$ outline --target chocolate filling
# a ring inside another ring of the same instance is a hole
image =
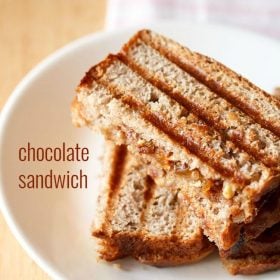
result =
[[[280,253],[280,189],[276,187],[276,189],[268,193],[259,201],[258,206],[260,207],[260,211],[252,223],[243,226],[242,231],[241,237],[237,243],[233,247],[228,250],[220,252],[221,256],[234,258],[238,258],[253,254],[263,252],[261,253],[267,254]]]

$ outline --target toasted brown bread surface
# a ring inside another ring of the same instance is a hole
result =
[[[245,242],[246,241],[256,238],[268,228],[270,228],[274,225],[280,222],[280,190],[277,190],[277,191],[269,193],[266,197],[263,202],[264,202],[262,206],[261,206],[258,214],[252,223],[246,224],[243,228],[242,238]]]
[[[277,135],[280,136],[280,126],[279,122],[280,114],[280,103],[278,99],[270,95],[256,86],[246,79],[214,59],[198,53],[194,52],[170,39],[149,30],[142,30],[135,36],[134,40],[140,38],[146,43],[150,45],[169,59],[174,63],[178,65],[188,73],[212,90],[242,110],[251,117],[258,123],[270,130]]]
[[[184,189],[185,195],[193,201],[193,207],[199,217],[203,218],[204,231],[217,244],[220,249],[227,250],[240,239],[240,230],[244,224],[252,223],[260,210],[261,201],[270,192],[279,187],[279,137],[277,133],[245,110],[208,85],[167,56],[165,52],[157,47],[158,40],[168,40],[162,36],[146,31],[141,31],[123,49],[121,53],[115,56],[110,56],[87,73],[78,88],[77,99],[73,106],[74,122],[86,124],[93,129],[97,129],[119,144],[126,144],[133,154],[148,154],[157,161],[166,172],[179,172],[186,182],[193,181],[192,177],[198,177],[189,187]],[[256,90],[256,96],[264,95],[264,100],[271,103],[264,113],[276,118],[271,112],[277,102]],[[238,88],[246,85],[241,80]],[[169,47],[176,48],[170,42]]]
[[[176,102],[162,91],[153,86],[130,68],[119,60],[117,56],[112,55],[91,70],[91,74],[95,81],[107,88],[117,97],[121,98],[134,110],[139,111],[142,117],[153,125],[161,129],[170,138],[205,162],[224,176],[232,177],[232,180],[240,184],[247,184],[258,180],[265,172],[269,172],[273,177],[273,170],[269,171],[265,166],[246,153],[240,150],[232,143],[224,140],[221,135],[210,127],[194,114],[189,111],[178,102]]]
[[[230,250],[225,252],[220,251],[221,259],[225,266],[231,274],[256,274],[261,273],[266,271],[280,268],[280,222],[271,227],[266,229],[262,234],[255,239],[237,244]]]
[[[105,260],[110,261],[127,256],[131,256],[144,263],[160,266],[176,265],[195,262],[203,258],[209,254],[214,250],[214,246],[203,235],[196,218],[189,207],[189,202],[181,197],[179,185],[169,189],[164,186],[156,184],[146,172],[146,168],[140,159],[131,156],[124,146],[117,146],[110,151],[112,157],[108,166],[106,182],[99,198],[98,214],[94,222],[93,235],[100,240],[100,257]]]
[[[158,158],[161,163],[164,162],[166,152],[157,148],[153,142],[152,137],[148,142],[135,135],[135,131],[130,128],[130,123],[139,130],[140,129],[148,136],[158,135],[157,138],[170,143],[170,152],[176,153],[181,156],[186,154],[186,158],[192,164],[195,162],[190,154],[174,145],[166,136],[152,127],[128,107],[123,105],[119,100],[111,96],[109,91],[101,85],[94,85],[95,91],[95,95],[90,95],[82,92],[78,95],[80,99],[80,107],[85,107],[91,109],[82,109],[82,114],[89,113],[85,118],[90,125],[88,126],[98,127],[102,129],[105,134],[109,134],[111,138],[122,143],[123,140],[132,145],[141,153],[151,153],[153,158]],[[255,211],[250,205],[243,203],[242,193],[234,198],[235,204],[230,200],[225,198],[221,186],[219,186],[219,179],[217,178],[218,185],[212,190],[217,193],[216,197],[221,197],[220,202],[217,198],[216,204],[221,210],[222,215],[217,215],[216,212],[211,213],[216,207],[212,207],[213,201],[206,196],[204,201],[208,205],[197,205],[199,211],[206,211],[208,206],[211,217],[204,216],[207,223],[205,223],[208,229],[208,235],[222,248],[229,249],[238,239],[238,226],[234,228],[231,220],[225,216],[225,214],[231,216],[232,212],[237,214],[241,206],[247,206],[248,211]],[[197,204],[202,193],[200,189],[207,189],[214,184],[208,179],[210,170],[207,166],[203,171],[203,176],[199,176],[199,180],[196,184],[201,182],[201,188],[188,188],[188,195],[192,195]],[[191,173],[182,163],[173,160],[174,164],[173,168],[178,169],[179,174],[181,169],[186,171],[185,174]],[[218,228],[225,223],[226,227],[222,231]],[[99,103],[104,101],[101,106],[91,105],[97,102]],[[90,119],[94,119],[94,125],[90,124]],[[165,162],[172,163],[172,157]],[[108,115],[115,116],[108,120]],[[243,195],[248,198],[246,190]],[[137,118],[137,123],[132,117]],[[123,129],[119,129],[122,125]],[[198,173],[196,168],[195,173]]]
[[[273,255],[280,254],[280,222],[267,229],[263,232],[256,238],[248,241],[241,240],[236,244],[230,250],[226,251],[220,251],[221,257],[230,258],[240,258],[255,255]]]
[[[253,275],[262,273],[271,270],[275,270],[280,268],[280,255],[257,255],[253,256],[249,256],[244,258],[234,259],[230,258],[226,259],[222,259],[222,261],[224,265],[229,272],[230,273],[234,275],[240,274],[249,275]]]
[[[196,262],[208,255],[214,248],[205,237],[197,233],[193,226],[193,222],[199,227],[201,221],[194,217],[191,209],[183,207],[187,200],[180,201],[184,204],[179,203],[180,189],[174,187],[173,182],[157,177],[154,171],[147,166],[148,162],[141,159],[134,160],[124,146],[116,147],[108,143],[108,151],[106,159],[107,165],[105,180],[105,184],[99,197],[98,215],[95,220],[93,235],[99,238],[100,248],[99,252],[102,259],[110,261],[129,256],[133,257],[144,263],[159,266],[170,266]],[[222,262],[231,274],[255,274],[279,268],[280,240],[280,223],[260,234],[258,238],[242,244],[235,255],[221,256]],[[159,223],[162,213],[162,205],[165,213],[164,219],[169,223]],[[194,240],[184,240],[187,236],[191,239],[189,229],[196,236]],[[138,203],[124,211],[124,201],[128,205]],[[190,228],[186,214],[197,221],[192,220]],[[125,176],[133,176],[133,180],[127,180]],[[133,188],[127,188],[125,184],[132,184]],[[168,186],[165,192],[160,186]],[[140,223],[145,229],[139,231]],[[156,235],[146,230],[150,228]],[[141,189],[142,184],[149,187]],[[141,197],[145,202],[141,204]],[[137,172],[141,176],[137,178]],[[178,186],[182,183],[177,181]],[[155,219],[151,218],[156,214]]]

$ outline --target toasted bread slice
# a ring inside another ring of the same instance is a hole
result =
[[[238,258],[245,257],[249,255],[273,255],[280,254],[280,223],[278,223],[271,227],[272,228],[267,228],[264,232],[255,239],[245,242],[240,241],[235,247],[233,247],[231,251],[224,252],[220,252],[222,257]]]
[[[214,59],[193,51],[185,47],[170,39],[149,30],[140,30],[131,41],[126,48],[130,48],[131,42],[140,40],[152,48],[195,78],[196,80],[205,85],[211,90],[231,103],[238,108],[239,108],[258,123],[280,137],[280,103],[278,99],[270,95],[259,88],[246,79]],[[211,97],[206,110],[210,110],[210,115],[214,112],[210,105],[214,105]],[[228,108],[224,108],[225,112],[229,112]],[[222,115],[224,121],[226,121],[226,116]],[[263,134],[257,127],[257,131]],[[219,108],[222,108],[219,101]],[[209,115],[205,118],[211,118]],[[237,111],[236,115],[240,114]],[[228,121],[231,121],[230,116]],[[208,99],[206,97],[204,101]]]
[[[110,55],[108,58],[90,70],[89,77],[82,80],[82,85],[91,78],[96,83],[106,88],[115,98],[119,99],[134,111],[138,112],[143,120],[160,130],[180,146],[184,148],[211,167],[223,176],[231,178],[234,183],[241,185],[246,185],[261,180],[263,175],[272,176],[275,172],[261,163],[245,152],[239,149],[231,142],[227,141],[216,131],[206,123],[178,102],[173,99],[167,94],[148,82],[120,60],[120,56],[116,56]]]
[[[199,173],[201,189],[210,189],[209,186],[214,186],[213,188],[220,200],[217,200],[217,207],[212,207],[213,201],[206,197],[204,203],[208,206],[202,208],[201,204],[197,204],[198,210],[209,211],[205,217],[207,228],[206,234],[222,249],[229,249],[239,238],[239,224],[246,221],[251,222],[258,210],[257,206],[257,202],[264,195],[278,185],[278,178],[268,174],[264,175],[260,180],[253,182],[244,189],[237,189],[235,195],[230,195],[235,192],[236,184],[218,173],[183,147],[175,142],[158,129],[153,126],[142,118],[140,114],[132,110],[120,100],[114,97],[107,88],[93,81],[91,91],[95,94],[90,94],[88,88],[81,87],[77,99],[73,105],[73,111],[79,111],[79,115],[83,115],[81,119],[91,127],[98,128],[110,138],[117,142],[129,144],[134,151],[142,153],[148,153],[159,160],[163,164],[167,163],[167,170],[174,169],[185,169],[185,173],[191,176],[192,173]],[[198,201],[201,193],[197,187],[193,188],[188,188],[187,194]],[[220,208],[221,212],[220,216],[213,210]],[[156,146],[154,142],[155,137],[161,145]],[[148,137],[144,139],[139,135]],[[188,176],[184,177],[188,180]]]
[[[258,238],[244,243],[240,242],[238,246],[237,246],[226,254],[223,251],[221,258],[225,266],[231,274],[254,274],[261,273],[266,271],[280,268],[280,222],[272,227],[265,230]]]
[[[280,202],[279,189],[278,192],[271,194],[272,198],[268,197],[254,221],[250,224],[244,225],[240,230],[242,233],[241,238],[233,247],[228,250],[219,250],[222,261],[231,274],[255,274],[274,269],[280,268],[279,255],[280,257],[280,215]],[[172,176],[171,172],[168,173],[162,172],[154,161],[149,162],[146,157],[146,165],[149,175],[157,182],[169,186],[173,185],[175,182],[180,185],[195,184],[197,178],[193,178],[194,182],[186,182],[183,176],[176,174]],[[205,224],[203,217],[204,212],[203,210],[199,213],[195,212],[202,227],[207,233],[207,228],[208,224]],[[217,207],[216,201],[214,201],[212,207]],[[201,194],[200,198],[203,205],[203,194]],[[190,199],[192,205],[196,203],[191,199]],[[206,221],[211,223],[211,220]]]
[[[260,124],[256,122],[249,116],[222,97],[220,90],[212,91],[209,87],[209,80],[201,82],[193,72],[189,73],[189,69],[181,65],[192,63],[192,67],[199,67],[194,60],[195,54],[191,55],[190,51],[169,40],[150,31],[143,31],[139,32],[123,49],[123,53],[120,57],[122,61],[131,67],[132,69],[180,103],[206,121],[209,125],[214,127],[241,148],[256,157],[267,165],[279,169],[280,165],[280,144],[279,137],[269,130],[262,127],[262,123]],[[271,101],[270,107],[265,109],[273,112],[278,119],[280,118],[280,108],[274,113],[277,107],[278,100],[263,93],[261,98],[258,94],[252,95],[262,100]],[[224,72],[219,79],[226,79],[228,70]],[[178,48],[177,59],[170,59],[176,52]],[[239,80],[237,87],[241,90],[242,84]],[[208,59],[208,65],[213,64],[212,60]],[[238,83],[234,78],[230,83]],[[245,95],[240,92],[239,97]],[[206,67],[207,63],[201,63]],[[242,90],[246,92],[246,87]],[[257,91],[260,95],[262,91]],[[223,88],[226,88],[226,82]],[[252,102],[250,100],[249,107]],[[268,119],[270,120],[270,113]],[[277,122],[274,123],[278,126]]]
[[[141,262],[158,266],[165,266],[196,262],[209,254],[214,250],[214,246],[203,236],[202,231],[197,222],[197,218],[193,214],[190,208],[188,201],[182,198],[180,187],[175,185],[171,188],[156,184],[147,173],[145,166],[140,159],[131,156],[124,146],[115,146],[111,151],[107,166],[108,166],[106,183],[99,197],[98,212],[94,223],[93,236],[97,237],[100,241],[100,257],[105,260],[110,261],[129,256],[133,257]]]
[[[102,131],[107,137],[120,144],[126,144],[134,154],[148,154],[159,162],[166,172],[179,171],[187,182],[193,181],[192,177],[197,177],[195,184],[184,184],[189,187],[184,189],[186,196],[192,199],[194,209],[203,218],[204,232],[223,250],[227,250],[239,240],[241,226],[252,222],[261,208],[262,202],[268,193],[279,187],[280,176],[279,171],[279,138],[272,122],[268,126],[235,103],[232,98],[227,98],[184,69],[154,46],[154,35],[148,40],[145,36],[153,33],[141,31],[131,40],[117,56],[110,56],[87,73],[78,88],[78,94],[73,104],[74,122]],[[253,86],[257,96],[272,104],[266,106],[267,111],[263,113],[275,118],[275,114],[271,112],[271,108],[277,109],[278,102]],[[237,87],[250,86],[241,80]]]
[[[196,262],[209,254],[214,250],[214,246],[203,237],[199,228],[200,221],[194,216],[185,199],[180,198],[180,189],[170,185],[166,186],[167,181],[161,180],[154,175],[155,181],[147,174],[152,170],[148,168],[147,163],[133,157],[128,152],[124,146],[116,147],[108,143],[107,150],[105,177],[105,182],[99,197],[98,210],[94,225],[93,235],[99,239],[100,249],[100,257],[105,260],[111,261],[128,256],[131,256],[144,263],[159,266],[168,266]],[[280,223],[260,234],[258,238],[242,244],[234,254],[221,257],[223,263],[231,274],[255,274],[278,268],[280,267]]]
[[[251,223],[246,223],[233,225],[230,219],[223,219],[223,215],[226,207],[227,207],[227,201],[219,191],[213,187],[211,188],[205,184],[201,189],[199,186],[199,175],[194,173],[186,179],[185,173],[190,171],[184,169],[180,170],[166,172],[162,169],[160,164],[151,156],[146,155],[144,158],[147,169],[149,174],[155,181],[159,181],[163,184],[167,185],[172,185],[176,183],[185,186],[193,187],[191,194],[187,187],[181,189],[183,194],[190,200],[191,204],[195,206],[194,211],[201,223],[201,227],[208,236],[212,236],[219,232],[222,236],[223,240],[234,239],[236,234],[241,234],[237,243],[235,244],[227,250],[220,249],[220,253],[231,256],[231,252],[237,252],[240,245],[258,237],[267,229],[280,222],[280,190],[278,189],[273,192],[268,193],[263,199],[256,216]],[[203,207],[198,207],[199,204]]]
[[[256,217],[253,222],[245,225],[242,229],[242,238],[245,242],[252,239],[256,238],[263,232],[268,228],[270,228],[274,225],[280,222],[280,191],[278,188],[278,190],[267,194],[266,199],[263,200],[263,203]]]
[[[235,259],[231,258],[226,258],[222,259],[222,261],[224,265],[230,273],[234,275],[238,274],[253,275],[265,272],[271,270],[275,270],[280,268],[280,254],[276,255],[257,255],[249,256],[242,258]]]

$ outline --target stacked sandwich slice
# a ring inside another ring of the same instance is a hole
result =
[[[218,248],[223,261],[232,273],[255,273],[280,266],[278,252],[250,250],[252,244],[262,244],[262,235],[270,235],[270,228],[275,231],[274,227],[280,220],[280,102],[255,86],[248,81],[216,61],[200,54],[193,52],[173,41],[151,31],[141,30],[129,41],[117,55],[109,55],[106,59],[90,69],[82,80],[77,92],[72,108],[74,124],[81,126],[86,125],[93,129],[101,132],[117,145],[127,146],[131,157],[135,157],[143,166],[150,179],[172,195],[175,187],[180,189],[180,194],[192,210],[186,209],[185,217],[194,216],[200,229]],[[105,236],[106,244],[115,239],[107,231],[97,230],[94,235]],[[175,235],[185,230],[174,228]],[[119,232],[126,232],[127,228],[121,227]],[[159,253],[151,250],[156,258]],[[133,197],[127,198],[133,205]],[[152,233],[147,231],[143,236],[148,236]],[[244,263],[244,269],[240,269],[240,263]],[[256,271],[251,267],[257,263]],[[136,224],[141,228],[146,225]]]
[[[196,217],[192,212],[188,201],[184,198],[178,185],[171,188],[156,183],[147,172],[146,166],[141,159],[131,155],[127,150],[126,146],[115,146],[108,143],[107,150],[105,174],[105,181],[98,199],[99,201],[98,213],[94,224],[93,235],[100,239],[100,253],[102,258],[109,261],[128,256],[132,256],[140,261],[144,263],[160,266],[175,265],[194,262],[199,260],[206,256],[213,251],[214,247],[203,234]]]

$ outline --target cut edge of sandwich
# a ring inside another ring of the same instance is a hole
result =
[[[167,192],[165,186],[157,186],[147,174],[144,166],[140,159],[136,159],[130,155],[125,146],[115,146],[111,143],[107,143],[109,151],[106,158],[110,160],[106,164],[106,178],[103,184],[102,190],[98,199],[98,212],[93,225],[92,235],[99,239],[99,254],[100,258],[107,261],[111,261],[130,256],[144,263],[157,266],[170,266],[196,262],[210,254],[214,249],[214,245],[203,235],[198,223],[188,206],[188,202],[179,197],[179,189],[169,190]],[[176,206],[179,202],[181,207]]]

